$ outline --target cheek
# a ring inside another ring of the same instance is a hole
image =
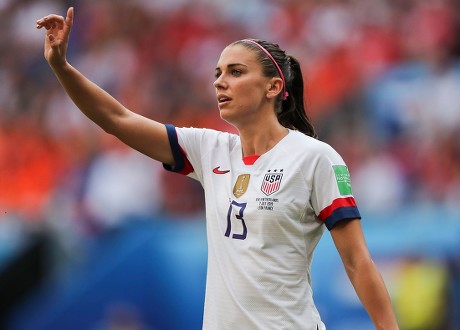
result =
[[[241,99],[254,102],[254,101],[258,102],[262,96],[263,98],[264,94],[265,96],[263,88],[253,83],[251,84],[246,84],[239,87],[238,93],[241,97]]]

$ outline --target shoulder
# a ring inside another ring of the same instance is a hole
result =
[[[289,153],[294,154],[300,154],[307,157],[311,160],[312,159],[329,159],[331,163],[342,162],[342,158],[338,153],[332,146],[327,143],[304,134],[298,131],[291,131],[289,135],[289,140],[287,144],[287,148]]]
[[[240,142],[238,135],[226,132],[206,128],[184,127],[175,127],[176,131],[178,135],[181,139],[193,140],[200,144],[204,144],[211,147],[214,145],[220,145],[224,144],[232,146]]]

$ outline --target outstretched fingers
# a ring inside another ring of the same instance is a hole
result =
[[[73,24],[74,10],[72,6],[67,11],[66,17],[53,14],[48,15],[36,21],[36,25],[37,29],[45,28],[46,30],[44,53],[46,60],[52,65],[60,65],[66,61],[66,54],[70,31]]]
[[[44,27],[47,30],[58,28],[59,29],[65,29],[63,28],[70,30],[73,24],[73,21],[74,11],[73,7],[70,7],[67,11],[67,15],[65,19],[64,17],[59,15],[53,14],[48,15],[36,21],[36,28],[39,29]]]
[[[39,29],[43,27],[48,30],[54,28],[58,28],[62,29],[64,25],[64,19],[62,16],[51,14],[53,15],[48,15],[36,21],[36,27]]]

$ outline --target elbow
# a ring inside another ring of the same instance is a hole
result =
[[[360,273],[369,274],[372,269],[376,267],[372,259],[368,254],[367,256],[363,256],[358,258],[356,258],[345,263],[344,264],[345,270],[349,278],[353,281]]]
[[[113,116],[109,116],[102,118],[101,118],[97,121],[95,121],[98,126],[102,128],[105,132],[112,135],[117,136],[120,130],[121,122],[123,116],[121,115],[111,115]]]
[[[117,135],[116,131],[117,132],[116,126],[113,122],[109,121],[105,121],[105,122],[98,124],[104,131],[105,132],[111,135],[115,135],[115,136]]]

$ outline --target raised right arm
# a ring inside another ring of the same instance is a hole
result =
[[[90,119],[107,132],[112,134],[131,147],[154,159],[170,165],[175,165],[165,126],[160,123],[137,114],[129,110],[104,90],[92,82],[67,62],[66,54],[70,31],[73,23],[73,17],[74,11],[72,7],[68,9],[66,19],[58,15],[49,15],[37,21],[37,28],[46,28],[46,34],[44,55],[51,68],[68,95],[80,110]]]

